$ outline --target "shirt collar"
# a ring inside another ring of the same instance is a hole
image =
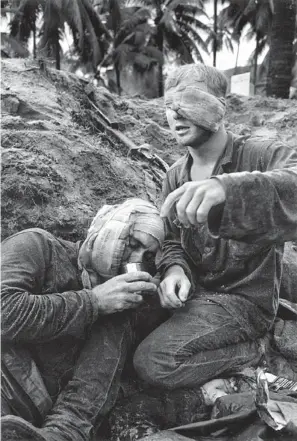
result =
[[[232,164],[232,160],[234,148],[234,136],[230,131],[226,134],[228,135],[226,145],[221,155],[218,159],[216,164],[214,168],[213,174],[218,174],[222,171],[223,172],[227,172],[228,170],[228,165]]]
[[[228,165],[232,164],[232,160],[234,147],[234,135],[230,132],[228,132],[228,136],[227,140],[226,145],[221,155],[218,159],[216,163],[214,168],[213,175],[219,174],[221,172],[227,172],[228,168]],[[189,181],[190,181],[190,171],[192,163],[192,158],[188,151],[184,157],[178,178],[178,186],[180,186]]]

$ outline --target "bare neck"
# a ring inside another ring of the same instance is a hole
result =
[[[212,135],[206,142],[201,145],[197,147],[188,147],[189,152],[193,159],[193,163],[201,166],[206,165],[214,164],[218,159],[222,153],[226,145],[227,141],[228,135],[223,124],[217,132]]]

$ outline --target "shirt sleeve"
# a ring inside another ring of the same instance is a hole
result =
[[[269,144],[259,157],[257,170],[249,172],[245,171],[221,175],[213,177],[221,182],[226,192],[226,200],[223,207],[219,223],[212,222],[211,213],[209,219],[209,228],[213,235],[228,239],[259,242],[283,242],[291,240],[297,237],[297,152],[289,147],[277,142]]]
[[[98,318],[92,291],[88,290],[70,291],[59,293],[41,293],[49,269],[53,264],[53,251],[45,237],[41,234],[27,231],[13,236],[5,240],[2,245],[1,291],[2,313],[2,335],[3,341],[18,343],[19,342],[38,342],[49,341],[65,335],[81,337],[86,329]]]
[[[162,248],[162,254],[160,259],[158,263],[158,269],[160,273],[162,278],[163,278],[166,272],[171,266],[176,265],[180,266],[184,271],[190,281],[191,279],[191,271],[189,265],[187,261],[187,257],[181,245],[180,230],[174,222],[175,217],[174,212],[174,207],[169,217],[164,220],[165,228],[165,239]],[[167,174],[163,184],[162,195],[162,201],[165,201],[166,197],[176,188],[171,181],[168,174]]]

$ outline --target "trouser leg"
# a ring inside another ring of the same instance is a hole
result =
[[[134,357],[134,365],[139,376],[144,380],[151,384],[171,389],[182,387],[197,387],[212,379],[244,366],[256,364],[261,357],[257,340],[260,336],[257,330],[251,329],[249,333],[221,306],[203,299],[194,299],[187,302],[185,306],[175,312],[171,318],[157,329],[139,345]]]
[[[1,355],[1,412],[2,416],[9,415],[14,415],[19,416],[36,425],[40,425],[52,406],[52,401],[38,368],[30,353],[27,349],[12,345],[3,344]]]
[[[89,440],[95,427],[99,425],[103,418],[115,403],[120,385],[120,379],[128,351],[131,344],[132,336],[129,314],[121,313],[101,319],[93,325],[91,334],[80,354],[74,370],[73,376],[59,396],[51,411],[45,420],[44,427],[48,429],[53,427],[62,431],[65,438],[71,441],[78,440]]]

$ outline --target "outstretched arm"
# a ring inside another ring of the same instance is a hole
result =
[[[214,223],[213,229],[220,237],[231,238],[244,241],[265,242],[283,242],[291,240],[297,237],[297,152],[281,143],[273,143],[263,153],[259,171],[225,174],[216,177],[224,188],[226,193],[226,199],[223,210],[220,224],[217,229]]]
[[[297,234],[297,152],[279,143],[272,143],[264,152],[258,163],[257,171],[245,171],[215,176],[208,180],[197,182],[188,182],[168,195],[161,210],[161,215],[168,217],[175,203],[178,219],[185,225],[196,225],[201,222],[208,222],[211,233],[222,238],[249,241],[283,242],[294,239]]]

